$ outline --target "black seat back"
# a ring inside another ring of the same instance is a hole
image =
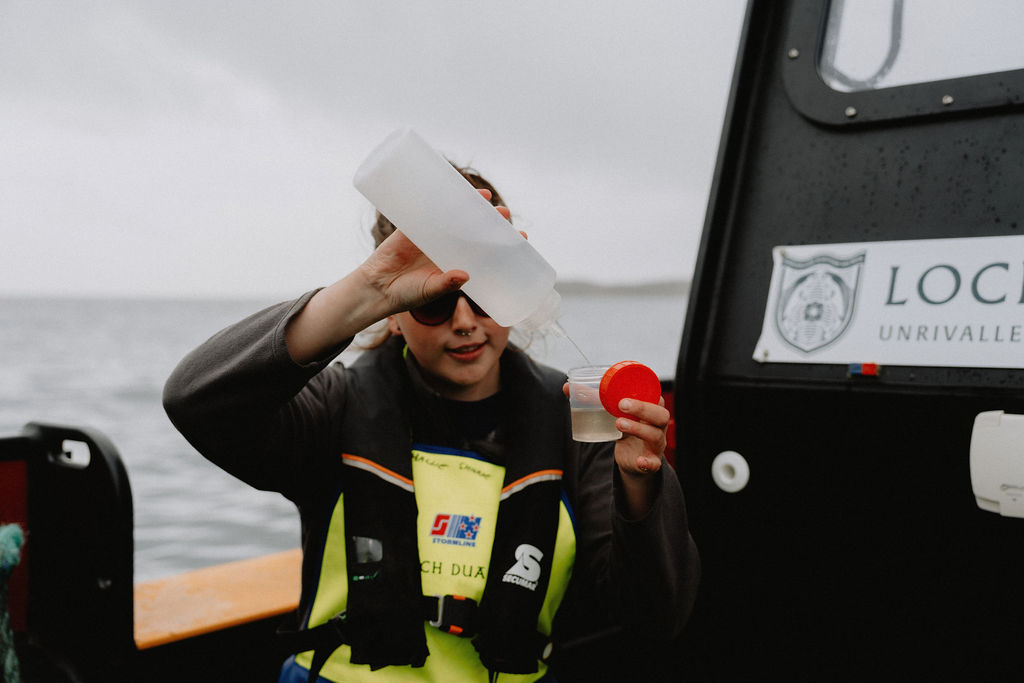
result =
[[[60,670],[65,678],[76,681],[118,680],[134,650],[133,629],[133,517],[131,493],[126,470],[112,442],[95,430],[29,423],[18,436],[0,439],[0,463],[7,487],[17,492],[0,510],[4,522],[17,521],[27,530],[23,559],[12,577],[12,618],[19,637],[26,681],[45,669]]]

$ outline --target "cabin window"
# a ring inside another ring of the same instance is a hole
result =
[[[841,92],[858,92],[1015,70],[1024,68],[1024,41],[1019,33],[1024,21],[1024,2],[1016,0],[831,0],[819,62],[820,75],[832,89]]]

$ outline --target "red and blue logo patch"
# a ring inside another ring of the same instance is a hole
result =
[[[473,515],[450,514],[442,513],[436,515],[431,531],[431,536],[434,543],[475,546],[475,544],[481,521],[480,517]]]

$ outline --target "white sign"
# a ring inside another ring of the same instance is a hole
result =
[[[874,363],[885,365],[1024,368],[1024,236],[1009,236],[774,247],[774,265],[761,334],[753,358],[760,362],[813,363]]]

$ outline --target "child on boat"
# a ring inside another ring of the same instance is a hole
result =
[[[593,444],[572,441],[564,373],[540,365],[509,341],[509,328],[501,327],[459,289],[469,277],[461,270],[442,272],[408,239],[379,214],[373,231],[377,248],[359,267],[330,286],[263,310],[217,334],[183,359],[166,383],[164,403],[172,422],[205,457],[258,489],[279,491],[297,505],[302,520],[303,582],[296,630],[283,636],[294,654],[283,666],[280,681],[437,680],[572,680],[573,653],[600,651],[642,675],[641,645],[675,638],[688,619],[700,568],[677,475],[664,459],[669,412],[663,404],[623,400],[619,441]],[[332,362],[366,326],[387,319],[386,339],[347,367]],[[508,218],[498,192],[476,172],[460,172]],[[632,644],[626,654],[601,644]]]

